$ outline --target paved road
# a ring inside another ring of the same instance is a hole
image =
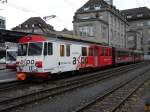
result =
[[[16,79],[16,71],[9,70],[7,69],[2,69],[4,70],[0,70],[0,83],[12,81],[15,81]]]

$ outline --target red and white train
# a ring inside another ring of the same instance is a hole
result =
[[[34,76],[32,77],[46,78],[51,74],[66,72],[71,71],[77,71],[83,69],[101,68],[106,66],[110,66],[125,63],[132,63],[136,62],[143,61],[143,56],[141,52],[130,50],[125,49],[117,48],[101,45],[97,43],[90,42],[81,40],[67,38],[62,36],[46,37],[38,35],[32,35],[24,37],[23,37],[19,39],[19,43],[17,61],[16,60],[17,68],[17,79],[20,80],[24,80],[28,77]]]

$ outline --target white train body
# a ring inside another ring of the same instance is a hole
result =
[[[35,42],[24,42],[19,44],[17,60],[17,72],[20,73],[31,74],[29,75],[34,74],[42,76],[44,74],[51,74],[65,72],[77,70],[81,68],[81,60],[83,64],[85,60],[84,57],[85,56],[81,56],[81,47],[85,47],[88,48],[89,46],[90,45],[86,43],[76,42],[67,40],[61,40],[53,38],[50,39],[52,40],[44,41],[38,40]],[[82,59],[80,58],[82,57]],[[22,52],[23,51],[25,52]]]
[[[42,46],[41,55],[37,56],[31,55],[31,56],[27,54],[28,55],[22,56],[18,56],[17,59],[17,63],[18,61],[20,65],[17,67],[17,71],[20,72],[42,72],[56,73],[69,71],[76,70],[77,68],[76,64],[73,64],[73,60],[79,59],[81,56],[81,45],[75,44],[74,42],[74,44],[66,42],[54,41],[46,41],[44,42],[39,42]],[[44,44],[51,44],[53,48],[53,51],[47,51],[53,53],[49,55],[44,55]],[[60,56],[61,49],[61,46],[64,46],[64,56]],[[68,56],[67,55],[67,46],[70,46],[70,49],[74,49],[73,50],[69,50],[68,52],[70,51],[70,53],[68,53]],[[37,67],[37,66],[41,66],[36,64],[38,63],[42,63],[42,65],[41,67]],[[38,44],[36,43],[28,43],[29,47],[30,45],[31,44]],[[88,47],[88,45],[82,45],[82,47]],[[59,50],[60,52],[58,52]]]

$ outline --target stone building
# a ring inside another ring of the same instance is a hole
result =
[[[146,7],[138,7],[140,8],[136,8],[124,10],[123,9],[122,14],[124,14],[126,16],[128,23],[129,21],[130,27],[128,27],[132,30],[135,30],[141,33],[142,37],[142,48],[144,52],[145,58],[146,59],[150,59],[150,9]]]
[[[54,30],[53,26],[50,25],[45,22],[42,18],[38,17],[32,17],[30,18],[21,24],[11,29],[14,31],[17,31],[31,33],[40,33],[41,34],[42,33],[54,31]]]
[[[131,30],[127,32],[127,46],[129,49],[136,50],[140,50],[141,52],[142,48],[142,36],[140,32],[132,30]]]
[[[125,18],[120,12],[119,10],[115,8],[115,6],[110,5],[106,2],[103,0],[90,0],[86,3],[80,8],[75,12],[74,18],[73,22],[74,34],[81,37],[81,39],[87,40],[94,41],[107,45],[113,46],[116,47],[125,48],[126,46],[126,32],[128,28],[128,24]]]
[[[6,19],[4,17],[0,16],[0,29],[6,29]]]

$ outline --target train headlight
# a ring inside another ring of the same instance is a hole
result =
[[[18,73],[17,76],[17,80],[21,80],[22,81],[26,79],[26,74],[24,73]]]
[[[36,61],[35,64],[36,67],[41,68],[42,68],[43,64],[42,61]]]

